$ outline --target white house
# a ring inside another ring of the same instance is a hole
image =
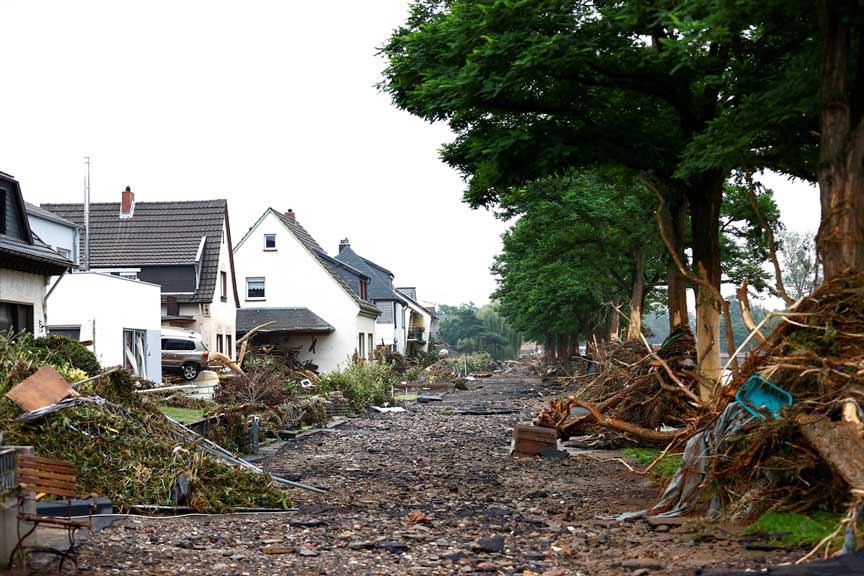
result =
[[[60,217],[40,207],[29,203],[25,203],[29,222],[32,231],[46,244],[54,250],[75,264],[80,265],[79,249],[80,237],[80,227],[75,223]]]
[[[67,274],[59,280],[48,298],[48,333],[64,335],[84,343],[93,351],[102,366],[124,366],[134,374],[156,382],[161,382],[161,302],[159,285],[125,278],[114,275],[90,271]]]
[[[238,301],[227,205],[225,200],[153,202],[136,202],[134,193],[127,187],[118,203],[90,203],[90,248],[89,261],[91,270],[156,284],[161,287],[161,325],[189,328],[201,333],[210,350],[233,355]],[[83,227],[84,209],[82,204],[43,204],[41,208]]]
[[[12,332],[28,331],[37,335],[43,335],[45,326],[45,301],[47,294],[47,285],[51,277],[65,274],[72,265],[71,261],[53,250],[31,230],[19,184],[12,176],[0,172],[0,332]]]
[[[345,238],[340,242],[339,251],[335,258],[341,262],[362,272],[370,278],[368,286],[368,297],[382,313],[376,321],[375,330],[375,346],[383,345],[400,354],[405,354],[408,336],[406,322],[408,305],[404,297],[396,292],[393,285],[394,274],[382,266],[357,254],[351,247],[349,240]]]
[[[299,361],[312,361],[323,373],[346,366],[354,356],[371,357],[375,342],[375,320],[381,313],[367,298],[368,276],[329,256],[297,221],[294,213],[290,210],[283,214],[269,207],[235,246],[234,254],[242,296],[241,308],[238,312],[238,335],[266,322],[275,323],[261,330],[254,338],[256,344],[267,343],[285,350],[295,349]],[[356,282],[358,289],[356,294],[347,282]]]
[[[436,315],[417,301],[416,287],[402,287],[395,290],[398,295],[402,297],[406,305],[404,323],[407,328],[407,337],[406,354],[431,351],[437,334],[438,325]]]

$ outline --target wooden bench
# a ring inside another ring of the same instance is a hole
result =
[[[77,476],[77,467],[69,462],[20,454],[17,457],[17,475],[19,491],[18,500],[19,509],[17,530],[18,541],[10,556],[8,567],[12,567],[16,554],[26,549],[36,552],[55,554],[61,557],[58,569],[61,573],[63,564],[67,558],[71,559],[77,568],[77,546],[75,540],[75,533],[82,528],[92,529],[92,505],[87,520],[79,520],[71,518],[72,500],[79,495],[76,488]],[[27,546],[23,543],[40,526],[67,530],[69,547],[64,550],[38,546]],[[28,502],[34,502],[47,495],[65,498],[69,501],[69,511],[66,518],[31,514],[24,512]],[[22,536],[22,523],[32,525]]]

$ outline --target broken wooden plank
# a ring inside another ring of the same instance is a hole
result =
[[[512,454],[518,456],[534,456],[539,455],[544,448],[557,448],[558,433],[554,428],[550,428],[528,425],[517,425],[513,430],[513,447]]]
[[[6,397],[14,401],[23,411],[28,412],[54,404],[75,393],[68,382],[50,365],[45,365],[33,374],[15,386],[6,393]]]
[[[823,416],[814,418],[801,415],[796,419],[800,429],[806,439],[826,461],[831,464],[852,489],[859,490],[864,490],[864,440],[861,436],[860,426],[854,422],[846,421],[834,422]]]

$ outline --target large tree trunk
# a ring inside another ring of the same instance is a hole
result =
[[[864,271],[864,118],[861,114],[861,101],[851,98],[849,60],[850,48],[853,40],[850,25],[856,18],[856,2],[849,0],[819,0],[819,25],[821,40],[820,83],[820,150],[819,177],[821,208],[821,222],[817,239],[817,248],[822,261],[825,280],[830,280],[848,270]],[[858,54],[859,75],[864,73],[863,54]],[[858,37],[857,42],[864,46],[864,39]]]
[[[632,262],[632,284],[631,295],[629,303],[629,319],[627,333],[627,340],[639,339],[642,332],[642,323],[643,305],[645,293],[645,252],[644,245],[639,245],[633,249],[631,254]]]
[[[689,323],[686,295],[687,282],[685,278],[674,261],[670,258],[667,268],[667,302],[669,321],[671,331],[678,327]],[[684,224],[686,209],[686,201],[680,194],[675,197],[671,197],[667,202],[667,209],[663,215],[670,242],[683,262],[685,258]]]
[[[721,266],[719,232],[719,220],[724,174],[718,171],[713,171],[704,174],[693,183],[692,194],[689,200],[690,208],[693,257],[693,265],[695,276],[705,285],[698,285],[696,292],[696,322],[697,358],[699,372],[709,380],[714,381],[719,377],[722,367],[720,361],[720,319],[722,302],[719,298],[721,279]],[[704,401],[710,398],[711,390],[703,386],[699,393]]]

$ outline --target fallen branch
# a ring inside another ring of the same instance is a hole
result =
[[[593,404],[576,399],[571,400],[576,405],[588,410],[598,426],[609,428],[625,432],[651,441],[664,442],[676,440],[690,433],[689,429],[680,430],[668,432],[662,432],[642,427],[634,424],[609,417],[603,416]]]
[[[652,350],[644,335],[640,333],[640,337],[653,359],[657,361],[666,371],[675,384],[692,400],[697,403],[697,406],[702,406],[701,399],[681,382],[681,381],[674,373],[670,366]]]

